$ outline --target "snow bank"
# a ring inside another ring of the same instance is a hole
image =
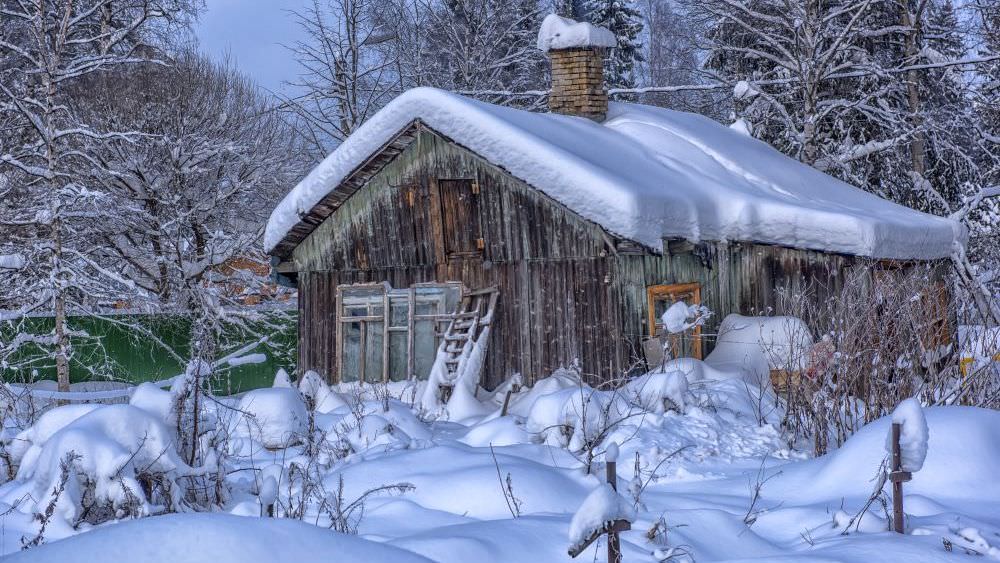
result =
[[[550,14],[543,19],[537,39],[537,48],[545,53],[551,50],[593,47],[608,48],[617,46],[617,40],[614,34],[607,29],[585,22],[580,22],[554,14]]]
[[[610,484],[604,483],[589,494],[574,515],[569,525],[568,536],[572,547],[578,546],[588,539],[594,532],[601,529],[607,524],[616,520],[634,521],[636,517],[636,512],[632,505],[612,488]]]
[[[16,476],[16,480],[30,483],[33,489],[34,511],[45,511],[50,502],[55,502],[57,517],[74,525],[82,515],[84,498],[92,508],[106,505],[114,509],[126,506],[131,510],[148,510],[147,500],[136,477],[138,472],[159,473],[175,477],[192,471],[176,452],[171,431],[164,423],[143,410],[127,405],[111,405],[98,408],[73,420],[43,440],[45,432],[70,417],[70,411],[65,410],[39,428],[34,437],[38,440],[25,452]],[[59,495],[54,494],[61,480],[61,463],[69,459],[71,468],[65,490]],[[174,486],[172,493],[180,495],[180,487]]]
[[[415,88],[397,97],[372,117],[301,181],[273,211],[264,234],[264,247],[270,251],[328,193],[400,131],[417,119],[610,231],[658,250],[663,248],[663,237],[702,241],[743,240],[880,258],[927,259],[950,257],[954,242],[965,239],[965,231],[958,223],[900,206],[833,178],[779,153],[773,148],[702,116],[635,104],[611,103],[607,120],[599,124],[583,118],[535,113],[493,105],[435,89]]]
[[[220,514],[177,514],[148,518],[99,528],[81,535],[14,554],[5,560],[15,563],[90,563],[94,561],[135,561],[145,563],[175,563],[182,561],[221,563],[244,563],[250,561],[274,563],[299,563],[315,560],[323,554],[336,561],[391,561],[395,563],[426,563],[430,560],[405,550],[329,530],[296,520],[249,518]]]
[[[659,414],[672,410],[683,413],[689,400],[689,389],[687,375],[679,370],[671,370],[664,372],[651,372],[636,378],[628,382],[623,391],[635,404],[648,411]]]
[[[237,408],[240,414],[236,421],[234,435],[241,437],[249,437],[259,442],[265,447],[271,449],[283,448],[298,442],[307,431],[308,421],[308,414],[301,396],[296,389],[278,387],[252,390],[246,393],[240,400]]]
[[[754,378],[766,378],[770,370],[784,369],[798,371],[806,368],[808,353],[813,344],[811,333],[803,321],[798,318],[787,316],[753,317],[730,314],[720,324],[716,346],[704,361],[718,370],[742,372]]]
[[[916,472],[922,468],[927,455],[929,429],[919,401],[913,397],[901,402],[892,413],[891,419],[892,423],[901,424],[900,435],[901,466],[903,471]],[[892,437],[892,426],[890,425],[886,438],[885,446],[887,453],[891,454],[893,450]]]

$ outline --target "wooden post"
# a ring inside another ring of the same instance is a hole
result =
[[[620,543],[618,532],[613,528],[608,533],[608,539],[607,543],[608,557],[607,559],[608,563],[622,563]],[[612,489],[617,491],[617,465],[616,461],[610,459],[606,461],[606,478]]]
[[[902,470],[901,450],[900,445],[901,423],[893,423],[891,432],[892,446],[892,471],[889,476],[893,486],[893,530],[897,533],[904,534],[904,529],[903,492],[902,482],[911,480],[913,474]]]

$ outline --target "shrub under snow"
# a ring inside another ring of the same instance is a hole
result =
[[[73,526],[87,516],[89,521],[98,522],[127,515],[142,515],[153,511],[152,502],[168,503],[173,506],[179,504],[181,488],[176,481],[178,477],[196,473],[177,454],[171,430],[162,422],[142,409],[127,405],[112,405],[98,408],[69,422],[48,436],[48,430],[65,421],[78,409],[62,407],[42,427],[36,428],[31,437],[34,441],[23,455],[16,479],[29,484],[35,513],[44,513],[51,503],[55,508],[54,516]],[[157,499],[150,499],[139,478],[159,483],[158,491],[167,495]]]
[[[239,437],[248,437],[260,443],[265,447],[271,449],[283,448],[299,442],[308,429],[308,414],[301,396],[296,389],[285,387],[273,387],[248,391],[240,400],[238,407],[240,415],[237,419],[233,434]]]

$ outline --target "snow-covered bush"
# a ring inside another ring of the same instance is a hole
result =
[[[241,397],[237,407],[239,414],[232,429],[232,435],[241,438],[249,438],[262,444],[265,448],[274,449],[284,448],[301,441],[307,431],[309,418],[304,402],[297,389],[286,387],[274,387],[249,391]]]
[[[811,440],[816,454],[825,453],[832,446],[839,446],[862,426],[890,413],[902,400],[917,395],[927,404],[947,404],[959,401],[975,405],[989,403],[988,389],[999,389],[996,385],[978,386],[989,381],[963,381],[949,330],[953,302],[948,298],[947,287],[933,265],[891,270],[874,261],[861,263],[840,281],[836,295],[826,299],[818,299],[810,293],[820,291],[821,287],[811,286],[801,291],[779,292],[777,311],[802,319],[819,341],[802,356],[781,392],[788,409],[784,424],[791,440],[802,438]]]
[[[665,372],[654,371],[631,380],[626,385],[623,392],[628,399],[643,409],[658,414],[662,414],[668,411],[675,411],[683,414],[690,399],[687,375],[678,369]]]
[[[602,391],[582,385],[576,388],[563,389],[537,398],[532,405],[525,421],[526,430],[540,437],[542,442],[550,445],[567,448],[573,452],[588,452],[588,467],[593,452],[615,426],[638,412],[625,399],[622,395],[616,392]]]
[[[97,523],[128,516],[134,517],[165,510],[178,510],[184,496],[185,486],[181,478],[203,474],[208,468],[191,469],[178,454],[171,429],[159,419],[143,410],[129,405],[112,405],[97,408],[78,416],[84,409],[69,407],[55,408],[43,423],[25,432],[23,438],[29,445],[21,457],[16,479],[23,483],[23,492],[30,493],[35,513],[50,512],[52,517],[71,527],[83,521]],[[11,492],[20,495],[22,487]],[[13,503],[16,499],[6,498],[6,502]]]

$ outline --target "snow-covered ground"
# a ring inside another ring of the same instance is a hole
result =
[[[9,418],[3,432],[5,474],[14,475],[0,487],[0,553],[15,554],[11,561],[82,561],[123,559],[134,561],[326,561],[332,553],[351,561],[570,561],[567,550],[581,535],[589,514],[576,512],[584,501],[633,516],[632,530],[622,534],[624,561],[949,561],[966,552],[1000,559],[1000,412],[961,407],[923,409],[929,435],[924,462],[906,487],[907,535],[892,534],[880,499],[864,511],[883,461],[890,416],[864,427],[841,448],[817,460],[788,445],[779,428],[781,412],[769,391],[707,368],[708,377],[681,377],[672,370],[647,375],[619,391],[598,391],[580,383],[571,371],[561,371],[511,395],[508,416],[499,416],[506,389],[492,396],[480,392],[478,414],[443,412],[432,418],[418,412],[420,390],[409,387],[332,388],[309,376],[297,388],[280,386],[231,398],[202,399],[202,444],[194,464],[179,445],[177,403],[182,384],[170,392],[145,386],[134,393],[131,405],[54,407],[25,429]],[[617,449],[619,506],[603,487],[606,449]],[[604,539],[588,548],[577,560],[604,560]],[[911,403],[895,419],[919,422],[921,410]],[[919,449],[923,429],[916,425],[903,433]],[[191,491],[191,483],[213,483],[214,491]],[[696,359],[671,364],[689,368]],[[74,462],[59,466],[71,451]],[[23,543],[40,544],[21,552]]]

